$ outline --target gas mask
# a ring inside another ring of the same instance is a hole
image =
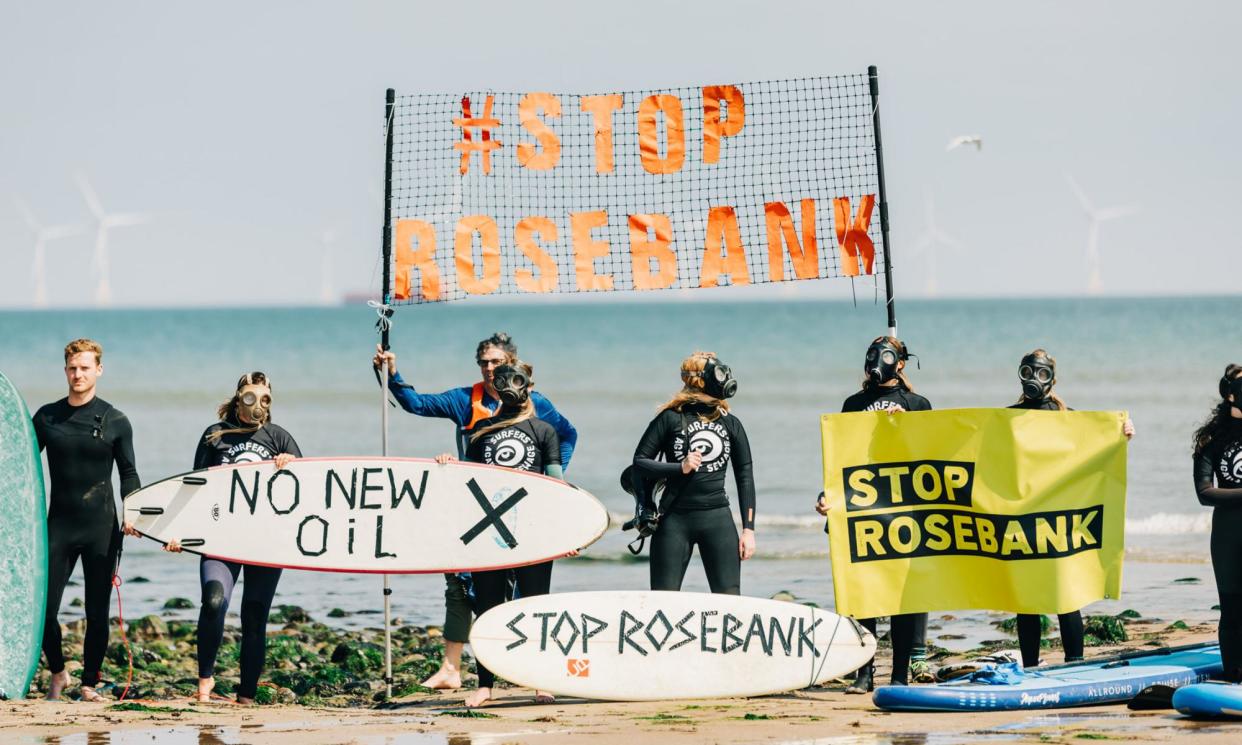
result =
[[[269,421],[272,399],[270,387],[260,384],[251,384],[243,387],[236,395],[236,409],[239,417],[243,423],[258,425],[263,425]]]
[[[1047,397],[1055,381],[1055,366],[1047,356],[1041,355],[1027,355],[1022,359],[1019,369],[1019,376],[1023,390],[1023,396],[1029,401],[1041,401]]]
[[[704,385],[704,389],[707,394],[718,399],[726,399],[735,395],[738,388],[738,381],[732,376],[731,368],[713,356],[708,360],[701,374]]]
[[[898,362],[905,358],[900,349],[884,339],[871,343],[866,354],[864,368],[868,381],[877,386],[888,382],[896,378],[898,371]]]
[[[511,407],[519,406],[525,403],[529,397],[530,380],[522,370],[514,366],[505,364],[498,367],[493,371],[492,384],[499,398],[504,406]]]

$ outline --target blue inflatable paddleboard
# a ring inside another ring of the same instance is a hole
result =
[[[1242,686],[1226,683],[1203,683],[1181,687],[1175,691],[1172,701],[1174,708],[1184,714],[1195,716],[1242,718]]]
[[[10,381],[0,372],[0,517],[0,606],[0,699],[21,699],[26,695],[39,659],[44,620],[47,584],[47,546],[45,496],[40,455],[30,416],[22,398]]]
[[[969,677],[933,685],[885,686],[874,691],[874,703],[880,708],[893,711],[964,711],[1042,709],[1107,704],[1129,701],[1147,686],[1160,684],[1178,688],[1203,681],[1222,670],[1219,644],[1200,644],[1129,653],[1103,659],[1023,671],[1013,683],[997,685],[974,681]]]

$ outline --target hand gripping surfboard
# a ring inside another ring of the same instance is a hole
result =
[[[518,599],[493,608],[476,620],[469,638],[475,658],[505,680],[553,693],[603,700],[636,701],[766,695],[817,685],[855,670],[874,658],[876,639],[853,620],[797,603],[731,595],[652,591],[599,591],[552,594]]]
[[[608,511],[594,496],[566,482],[527,472],[464,462],[437,463],[427,459],[389,458],[303,458],[278,471],[272,461],[226,465],[178,475],[147,486],[124,499],[125,515],[143,535],[164,543],[176,539],[184,549],[210,557],[250,564],[325,571],[391,573],[436,573],[509,568],[558,558],[596,541],[608,528]]]

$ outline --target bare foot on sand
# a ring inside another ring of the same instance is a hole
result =
[[[80,688],[80,696],[82,701],[89,702],[104,702],[104,697],[97,692],[93,686],[82,685]]]
[[[63,691],[70,681],[67,671],[62,670],[61,672],[53,674],[50,679],[48,691],[46,697],[47,700],[60,700]]]
[[[421,683],[423,687],[431,689],[446,690],[452,690],[460,688],[462,684],[459,670],[453,666],[445,664],[441,666],[437,672]]]
[[[197,691],[193,698],[196,703],[210,703],[212,700],[212,692],[214,688],[214,677],[207,678],[199,678]]]
[[[240,705],[251,706],[255,705],[255,699],[247,697],[242,697],[240,695],[237,699],[237,703]]]
[[[482,706],[491,700],[491,688],[484,687],[480,687],[464,699],[464,706],[467,708],[474,708]]]
[[[552,704],[556,702],[555,696],[552,694],[545,691],[536,690],[534,699],[536,704]]]

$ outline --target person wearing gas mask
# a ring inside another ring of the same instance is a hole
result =
[[[1193,442],[1194,484],[1200,504],[1213,507],[1210,548],[1220,604],[1218,635],[1223,668],[1223,679],[1235,683],[1242,682],[1242,542],[1238,539],[1242,531],[1242,365],[1229,364],[1219,382],[1220,400],[1202,426],[1196,431]]]
[[[842,412],[885,411],[891,414],[907,411],[928,411],[933,408],[928,400],[915,392],[904,371],[910,353],[903,342],[891,336],[881,336],[873,340],[865,355],[864,368],[865,377],[861,390],[848,397],[842,407]],[[927,613],[898,614],[889,618],[893,653],[892,685],[906,685],[912,675],[915,682],[934,682],[935,678],[926,659],[926,645]],[[874,663],[869,663],[857,671],[854,683],[846,689],[846,693],[861,694],[874,690]],[[877,618],[859,619],[859,623],[874,634],[877,630]],[[821,492],[815,508],[822,516],[828,513],[827,500]]]
[[[497,332],[478,343],[475,356],[482,378],[480,382],[434,394],[420,393],[398,373],[396,354],[379,346],[371,362],[377,373],[385,360],[388,364],[388,389],[405,411],[420,416],[449,419],[456,424],[457,457],[464,458],[471,434],[483,420],[496,415],[502,403],[494,384],[494,375],[499,366],[516,364],[518,357],[517,346],[507,333]],[[445,651],[441,667],[421,684],[425,687],[448,690],[461,688],[461,656],[472,625],[471,595],[473,591],[469,573],[445,573],[445,600],[446,610],[443,634]],[[562,468],[567,468],[576,445],[577,431],[566,417],[559,412],[550,400],[537,391],[532,391],[530,397],[535,409],[535,416],[555,428],[560,444],[560,461]]]
[[[1056,380],[1056,361],[1043,349],[1035,349],[1022,358],[1018,369],[1022,392],[1018,401],[1008,408],[1053,411],[1064,411],[1071,410],[1053,390]],[[1041,615],[1037,614],[1019,614],[1016,622],[1023,667],[1035,667],[1039,665],[1042,633]],[[1065,662],[1081,661],[1084,655],[1084,630],[1081,610],[1057,615]],[[1122,432],[1128,439],[1134,435],[1133,423],[1128,419],[1123,425]]]
[[[102,696],[96,689],[108,643],[108,608],[122,543],[112,487],[112,474],[114,462],[120,477],[122,499],[141,487],[135,461],[131,423],[123,413],[96,395],[98,378],[103,374],[102,347],[91,339],[77,339],[64,348],[64,371],[68,387],[67,397],[40,407],[31,419],[40,449],[47,451],[50,494],[47,516],[48,560],[46,605],[42,646],[51,675],[46,694],[48,700],[58,700],[70,679],[65,667],[58,613],[64,590],[80,557],[82,563],[86,621],[82,660],[80,696],[82,701],[102,701]],[[123,524],[124,534],[138,535],[128,521]]]
[[[633,456],[632,488],[640,500],[637,521],[641,534],[651,536],[650,589],[680,591],[695,546],[697,546],[712,593],[740,595],[740,563],[755,555],[755,518],[756,496],[749,442],[741,421],[731,413],[727,401],[739,388],[730,368],[710,352],[696,352],[681,363],[680,374],[683,388],[663,405],[643,433]],[[725,487],[726,469],[732,463],[743,532],[738,536]],[[664,481],[663,497],[659,506],[652,501],[650,484]]]
[[[212,699],[215,661],[223,636],[225,617],[236,582],[245,572],[241,612],[240,683],[236,690],[237,703],[253,704],[265,658],[267,620],[282,570],[277,567],[249,565],[203,557],[200,562],[201,602],[197,633],[197,650],[199,679],[196,700],[206,703]],[[194,458],[194,470],[233,463],[274,461],[274,470],[282,469],[293,459],[303,457],[297,443],[287,431],[272,422],[272,389],[270,380],[264,373],[256,371],[240,376],[233,396],[217,408],[218,422],[208,427],[200,437]],[[181,551],[180,545],[174,539],[163,548],[169,551]]]
[[[467,461],[538,473],[557,479],[563,478],[560,443],[555,429],[547,422],[537,417],[532,395],[533,370],[530,365],[519,361],[496,367],[490,379],[502,405],[495,415],[478,422],[471,432],[465,454]],[[480,615],[506,601],[509,573],[513,575],[518,593],[525,598],[549,593],[553,562],[548,561],[512,569],[472,572],[472,579],[476,596],[475,609]],[[478,667],[478,689],[464,700],[467,707],[481,706],[491,699],[495,675],[479,662]],[[546,692],[536,690],[536,703],[551,703],[555,699]],[[453,460],[453,455],[446,453],[437,456],[436,461],[442,464]]]

